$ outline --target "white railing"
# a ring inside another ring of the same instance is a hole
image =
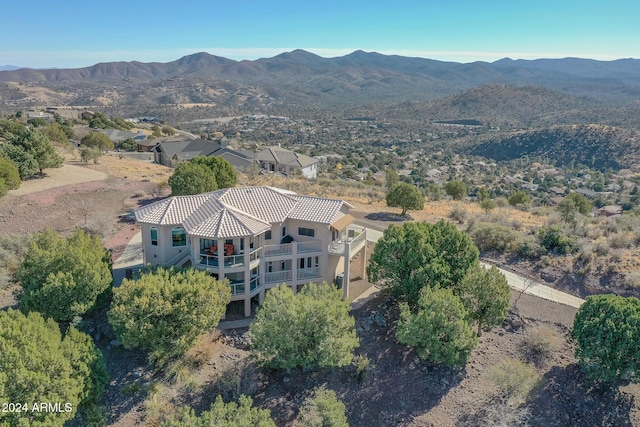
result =
[[[366,239],[366,232],[362,232],[357,236],[350,242],[350,250],[354,250],[355,249]]]
[[[252,262],[261,258],[261,254],[262,250],[261,248],[258,248],[250,252],[250,262]]]
[[[345,250],[345,243],[341,241],[334,241],[329,244],[329,248],[328,249],[330,253],[341,255],[344,254]]]
[[[201,265],[212,267],[216,267],[216,269],[219,265],[218,256],[216,255],[200,254],[200,258],[198,264]]]
[[[321,250],[321,241],[317,240],[313,240],[315,241],[299,242],[297,244],[297,252],[299,253],[320,252]]]
[[[309,269],[298,269],[296,273],[296,276],[297,280],[304,280],[312,278],[316,278],[321,277],[321,275],[318,268],[311,268]]]
[[[234,267],[243,266],[244,264],[244,256],[242,253],[241,255],[237,255],[227,256],[224,257],[224,266],[227,267]]]
[[[250,282],[250,292],[253,292],[261,287],[261,285],[259,277],[254,277]]]
[[[264,251],[265,251],[264,255],[266,258],[271,257],[286,255],[292,254],[293,248],[292,242],[287,244],[273,245],[264,246]]]
[[[290,282],[292,279],[292,270],[285,270],[283,271],[273,272],[264,274],[265,278],[264,282],[269,284],[273,283],[277,283]]]

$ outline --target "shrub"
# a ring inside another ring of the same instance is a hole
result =
[[[640,287],[640,272],[638,271],[635,271],[625,274],[625,287],[628,289],[636,289]]]
[[[182,270],[158,268],[153,271],[142,275],[138,281],[125,279],[120,287],[114,289],[112,306],[108,314],[109,320],[118,339],[125,348],[140,348],[151,353],[152,358],[160,367],[172,359],[181,356],[194,345],[200,335],[214,328],[218,323],[230,299],[230,289],[227,282],[216,280],[204,271],[194,269]]]
[[[502,398],[507,400],[525,397],[535,386],[539,378],[536,369],[518,360],[512,359],[507,359],[499,362],[490,369],[487,375],[490,381],[493,382]]]
[[[534,238],[528,237],[519,241],[517,248],[517,255],[523,258],[528,259],[536,259],[541,256],[543,250],[539,243]]]
[[[551,225],[553,226],[544,227],[539,230],[539,234],[540,244],[549,251],[561,254],[568,254],[573,252],[576,246],[574,239],[571,238],[565,235],[561,227],[557,225]]]
[[[301,291],[294,295],[290,287],[283,285],[270,290],[250,327],[251,346],[252,352],[259,364],[278,369],[329,367],[334,366],[345,366],[352,362],[354,350],[359,344],[355,329],[355,319],[349,314],[350,306],[349,301],[343,300],[341,291],[325,283],[318,285],[312,283],[304,286]]]
[[[345,405],[338,399],[334,391],[323,388],[319,388],[314,391],[313,397],[307,399],[304,404],[300,412],[300,419],[302,427],[349,427],[347,422]]]
[[[450,289],[433,288],[427,287],[421,291],[416,312],[412,313],[406,303],[401,304],[401,313],[396,332],[396,337],[400,343],[415,347],[420,357],[433,363],[441,363],[452,366],[465,364],[477,342],[477,338],[470,325],[466,320],[467,314],[461,301]]]
[[[449,217],[460,224],[464,224],[465,221],[467,217],[468,213],[464,208],[459,206],[455,206],[452,210],[449,215]]]
[[[550,327],[543,325],[537,326],[529,330],[526,335],[524,343],[526,351],[531,355],[535,357],[547,357],[552,353],[559,350],[562,345],[562,340],[558,335],[556,331]]]
[[[276,427],[271,417],[269,410],[254,408],[252,399],[243,395],[239,398],[238,403],[234,402],[225,403],[220,395],[216,399],[211,405],[209,410],[203,412],[200,416],[196,416],[192,408],[187,406],[181,409],[178,414],[161,424],[162,427],[207,427],[211,426],[222,427],[237,427],[241,426],[262,427]]]
[[[455,200],[460,200],[467,195],[467,188],[465,184],[461,181],[457,180],[449,181],[445,186],[445,192]]]
[[[476,246],[483,252],[496,251],[502,253],[509,251],[514,247],[518,239],[518,236],[511,228],[504,225],[484,222],[476,222],[471,235]]]

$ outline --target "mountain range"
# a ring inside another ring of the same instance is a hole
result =
[[[22,82],[46,86],[67,83],[111,83],[122,81],[133,83],[159,81],[172,79],[213,78],[261,88],[274,97],[283,96],[288,99],[303,100],[309,97],[360,102],[364,100],[405,100],[409,99],[430,100],[450,95],[487,83],[520,86],[542,86],[573,95],[619,101],[640,98],[640,59],[624,59],[607,61],[573,58],[558,59],[514,60],[507,58],[494,62],[459,63],[358,51],[341,57],[325,58],[303,50],[295,50],[270,58],[237,61],[204,53],[189,55],[168,63],[117,62],[101,63],[89,67],[74,69],[21,69],[0,71],[0,82]]]

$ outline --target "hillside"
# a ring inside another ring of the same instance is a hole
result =
[[[571,126],[556,126],[530,131],[523,131],[504,134],[487,135],[478,145],[471,145],[466,151],[471,154],[483,156],[498,160],[507,160],[527,156],[533,158],[541,158],[560,165],[566,165],[570,163],[583,164],[599,169],[613,168],[614,169],[627,168],[640,163],[640,132],[608,126],[596,125],[575,125]]]

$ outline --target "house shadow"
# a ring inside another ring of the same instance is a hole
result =
[[[531,417],[529,422],[530,426],[548,427],[552,426],[565,427],[615,426],[619,427],[632,426],[631,413],[635,403],[632,395],[621,392],[617,386],[600,385],[587,378],[581,370],[579,364],[574,364],[564,367],[553,367],[541,380],[541,385],[531,393],[527,402]]]

